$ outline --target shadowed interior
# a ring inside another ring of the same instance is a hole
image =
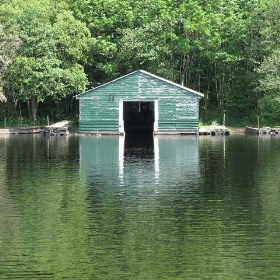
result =
[[[144,133],[153,133],[154,127],[154,102],[152,101],[145,102],[141,101],[127,101],[122,105],[124,106],[123,115],[124,123],[124,127],[125,133],[129,134]]]

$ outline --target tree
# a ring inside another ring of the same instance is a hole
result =
[[[256,70],[266,58],[270,58],[273,52],[280,48],[278,35],[280,31],[279,25],[280,15],[278,0],[214,0],[210,1],[200,0],[138,0],[83,0],[79,1],[69,0],[31,0],[27,2],[22,0],[4,0],[0,6],[0,23],[10,30],[16,30],[22,43],[9,75],[6,70],[4,79],[8,81],[4,88],[16,105],[20,101],[31,105],[30,94],[36,95],[35,101],[51,100],[58,103],[65,103],[67,108],[75,93],[86,85],[85,71],[91,84],[102,83],[139,68],[149,71],[204,93],[206,97],[201,101],[202,111],[220,112],[226,108],[228,121],[230,116],[236,119],[247,118],[257,113],[261,91],[257,88],[259,76],[263,74]],[[20,67],[25,67],[30,71],[27,77]],[[39,89],[40,84],[46,84],[45,88]],[[49,79],[57,85],[48,84]],[[80,79],[81,85],[77,84]]]
[[[27,103],[30,118],[35,122],[37,117],[38,104],[49,98],[56,101],[84,90],[88,82],[82,66],[77,63],[83,61],[84,55],[88,48],[87,43],[90,45],[91,39],[89,31],[84,24],[74,19],[71,12],[58,10],[56,15],[53,6],[46,6],[46,1],[32,1],[22,4],[21,8],[8,23],[18,28],[22,43],[19,54],[12,65],[7,79],[8,83],[10,97],[13,98],[15,104],[22,101]]]
[[[123,72],[133,71],[139,69],[145,69],[170,79],[174,79],[174,72],[173,65],[176,63],[171,64],[172,56],[172,51],[170,42],[172,39],[170,35],[167,31],[167,25],[161,20],[156,20],[153,22],[144,24],[143,26],[133,29],[128,28],[123,30],[123,37],[119,40],[118,49],[119,49],[118,56]],[[169,30],[172,30],[172,27],[168,26]]]
[[[254,6],[247,24],[248,30],[247,42],[249,42],[247,47],[253,70],[251,72],[254,79],[252,92],[255,97],[256,109],[257,114],[261,116],[263,121],[272,122],[279,121],[280,117],[279,106],[279,81],[278,83],[279,67],[280,41],[278,35],[280,31],[280,27],[279,23],[280,19],[280,9],[278,0],[263,0]]]
[[[11,88],[11,92],[16,100],[17,99],[27,102],[28,106],[29,116],[34,122],[36,119],[39,102],[43,102],[48,97],[56,101],[68,95],[73,92],[82,92],[86,86],[87,80],[82,68],[80,65],[76,64],[69,68],[64,69],[60,67],[62,63],[57,59],[51,59],[47,57],[36,58],[32,57],[17,57],[11,67],[8,81]]]
[[[64,65],[69,65],[77,63],[82,63],[86,61],[89,50],[91,49],[95,42],[95,39],[91,38],[90,32],[85,23],[81,22],[80,20],[76,20],[70,11],[66,10],[58,14],[55,21],[53,25],[55,36],[55,44],[57,57],[62,61]]]
[[[4,26],[0,24],[0,101],[6,101],[6,97],[3,91],[3,88],[8,70],[13,61],[20,46],[21,42],[19,38],[15,32],[4,28]]]
[[[278,49],[273,52],[270,56],[266,57],[261,65],[258,70],[261,76],[259,83],[258,91],[262,93],[260,101],[260,109],[263,117],[270,120],[275,121],[280,121],[280,50]]]

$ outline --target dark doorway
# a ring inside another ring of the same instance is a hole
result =
[[[149,134],[153,133],[154,127],[154,102],[152,101],[145,102],[141,101],[125,101],[123,104],[123,112],[124,126],[124,130],[126,134]]]

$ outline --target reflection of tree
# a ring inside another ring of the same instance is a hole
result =
[[[275,215],[276,203],[272,206],[272,201],[267,194],[267,189],[274,189],[275,183],[270,183],[269,179],[262,175],[271,172],[271,163],[274,157],[275,162],[272,166],[277,166],[279,170],[277,153],[271,154],[271,137],[246,137],[242,136],[229,138],[225,140],[226,149],[223,148],[223,139],[205,139],[200,144],[202,172],[205,173],[203,185],[203,197],[208,199],[208,201],[203,201],[200,206],[205,210],[209,211],[211,204],[217,208],[212,208],[221,221],[220,228],[221,230],[219,235],[222,247],[222,254],[228,256],[232,259],[231,266],[235,271],[244,272],[252,277],[257,277],[260,275],[273,275],[273,266],[264,263],[265,260],[274,258],[268,256],[273,250],[267,250],[270,246],[272,249],[276,237],[279,238],[278,234],[273,236],[273,231],[268,230],[267,221],[260,219],[263,215],[265,205],[271,210],[266,217],[271,221],[271,217],[278,217]],[[279,223],[272,223],[274,226],[274,233],[279,231]],[[251,266],[256,268],[253,271],[247,268]],[[263,229],[265,229],[266,235],[263,234]],[[234,269],[233,263],[237,265]],[[274,193],[276,198],[279,196]],[[265,204],[263,200],[268,202]]]
[[[14,243],[20,243],[21,239],[18,235],[19,230],[20,226],[20,214],[17,210],[11,194],[9,192],[7,186],[8,181],[8,177],[5,171],[7,160],[6,155],[6,151],[8,143],[8,137],[2,136],[0,139],[0,193],[0,249],[1,247],[0,254],[0,275],[4,275],[5,270],[5,266],[1,264],[1,260],[5,259],[9,255],[13,255],[13,247]],[[13,216],[13,219],[9,218]]]
[[[260,222],[260,240],[258,240],[261,253],[260,257],[258,259],[258,264],[262,269],[264,278],[273,278],[275,271],[279,273],[279,251],[278,249],[280,237],[280,223],[279,219],[280,215],[279,203],[280,199],[279,187],[280,175],[279,171],[280,167],[279,152],[279,137],[261,137],[259,144],[260,168],[262,176],[259,176],[260,192],[261,217]]]
[[[29,275],[35,278],[46,277],[55,277],[55,279],[70,278],[74,275],[81,279],[78,275],[89,274],[85,279],[90,279],[90,272],[87,272],[84,260],[88,259],[87,243],[88,239],[88,218],[85,200],[87,196],[85,186],[78,175],[79,156],[78,151],[78,139],[74,138],[64,139],[45,139],[38,137],[22,137],[10,138],[7,148],[7,173],[10,179],[7,185],[7,191],[12,194],[13,203],[18,210],[19,230],[15,233],[9,245],[10,249],[4,256],[6,263],[13,262],[19,266],[7,266],[3,268],[7,275],[13,273],[23,275]],[[8,240],[11,233],[9,230],[3,240]],[[17,259],[13,258],[13,254],[18,255]],[[8,218],[9,213],[3,212]],[[12,216],[12,221],[16,220]]]
[[[237,200],[244,203],[245,207],[249,197],[254,194],[258,184],[257,179],[259,172],[258,147],[257,142],[257,138],[250,139],[243,137],[227,138],[206,138],[200,142],[200,153],[201,169],[204,175],[203,191],[213,197],[215,196],[219,199],[228,199],[228,201],[233,203]]]
[[[154,174],[154,161],[151,155],[134,155],[134,161],[124,159],[124,170],[125,184],[119,185],[119,171],[118,138],[69,138],[67,142],[26,137],[8,140],[4,157],[7,166],[6,175],[10,178],[0,190],[0,202],[4,201],[0,218],[7,226],[0,228],[1,240],[8,241],[0,260],[0,272],[11,275],[12,270],[24,276],[28,275],[33,278],[78,279],[242,279],[246,276],[253,279],[266,278],[265,273],[273,278],[279,259],[278,252],[273,247],[277,246],[279,238],[278,205],[279,198],[277,186],[272,185],[270,178],[276,175],[279,167],[277,155],[269,151],[278,149],[277,141],[258,143],[257,138],[232,137],[224,139],[214,138],[187,138],[159,138],[159,181],[155,188]],[[142,170],[142,177],[134,170],[138,168]],[[79,155],[82,159],[78,171]],[[9,261],[17,266],[6,265]]]

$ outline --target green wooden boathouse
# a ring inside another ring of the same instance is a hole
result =
[[[76,96],[79,101],[80,110],[79,121],[79,128],[80,132],[89,133],[112,134],[146,133],[163,134],[198,134],[199,112],[199,99],[203,97],[203,94],[142,70],[138,70],[107,83],[89,90]]]

